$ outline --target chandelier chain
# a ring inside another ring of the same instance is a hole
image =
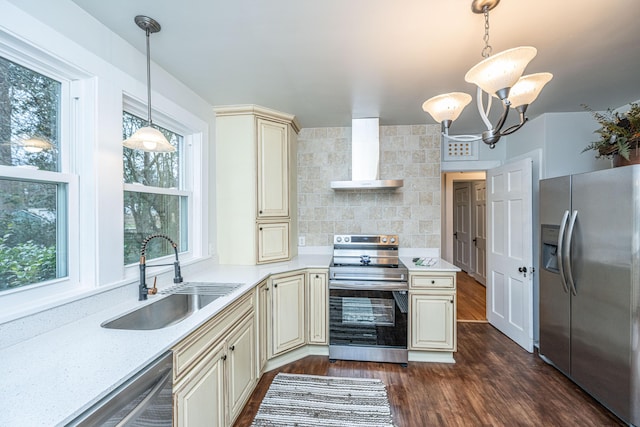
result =
[[[487,58],[491,55],[492,51],[492,47],[489,43],[489,31],[490,27],[489,22],[489,10],[488,6],[485,6],[483,11],[485,20],[485,26],[484,24],[485,32],[483,38],[485,45],[482,51],[482,57]]]

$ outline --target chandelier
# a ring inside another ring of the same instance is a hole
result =
[[[528,119],[525,115],[527,108],[538,96],[542,89],[552,78],[552,74],[545,72],[522,76],[527,65],[535,56],[537,51],[534,47],[524,46],[509,49],[491,56],[492,48],[489,43],[489,11],[496,7],[500,0],[473,0],[471,6],[473,13],[484,14],[485,21],[484,46],[482,52],[483,60],[471,68],[465,75],[465,81],[477,85],[477,108],[487,129],[480,135],[465,135],[449,136],[449,129],[453,121],[457,119],[466,105],[473,99],[468,93],[456,92],[435,96],[424,102],[422,108],[441,124],[443,137],[458,141],[470,141],[482,139],[492,150],[501,137],[513,133],[522,127]],[[494,126],[488,117],[491,106],[492,97],[498,98],[503,106],[503,112]],[[503,129],[511,108],[519,114],[519,123]],[[484,103],[484,93],[488,94],[485,107]]]
[[[151,94],[150,71],[150,48],[149,39],[150,33],[155,33],[161,30],[160,24],[152,18],[145,16],[139,15],[135,17],[135,22],[146,34],[146,53],[147,75],[147,93],[148,109],[147,126],[140,128],[130,137],[123,142],[124,146],[131,149],[140,150],[150,152],[173,152],[177,149],[169,143],[164,135],[158,130],[152,127],[151,112]]]

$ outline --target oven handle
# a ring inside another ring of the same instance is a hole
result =
[[[401,284],[399,283],[392,283],[386,284],[376,283],[364,284],[361,282],[356,283],[344,282],[335,282],[331,281],[329,284],[329,290],[360,290],[383,291],[397,291],[408,290],[408,286],[406,282]]]
[[[372,281],[373,278],[370,276],[345,275],[343,275],[334,273],[331,277],[331,279],[340,280],[357,281],[355,280],[366,281]],[[382,280],[386,281],[401,282],[406,282],[405,274],[402,274],[398,277],[386,277]]]

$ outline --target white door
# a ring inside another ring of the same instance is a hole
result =
[[[487,271],[487,316],[490,323],[529,352],[533,352],[533,296],[531,275],[532,257],[532,196],[531,159],[524,159],[487,171],[487,204],[488,226]]]
[[[475,280],[484,285],[486,285],[486,219],[486,181],[475,181],[473,184],[473,197],[472,224],[473,224],[472,231],[474,236],[472,246],[473,254],[472,258],[475,269],[472,275]]]
[[[453,250],[454,260],[454,264],[466,272],[470,272],[472,270],[470,262],[470,257],[471,253],[470,244],[471,240],[470,231],[471,224],[470,217],[471,208],[470,204],[471,200],[470,186],[470,182],[454,182],[454,245]]]

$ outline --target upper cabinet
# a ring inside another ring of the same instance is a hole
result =
[[[258,142],[258,218],[289,217],[289,191],[288,128],[286,124],[274,122],[269,120],[257,118]]]
[[[254,105],[216,107],[216,170],[215,193],[217,217],[217,248],[221,264],[236,264],[247,265],[288,260],[297,254],[297,170],[296,165],[298,124],[294,116]]]

